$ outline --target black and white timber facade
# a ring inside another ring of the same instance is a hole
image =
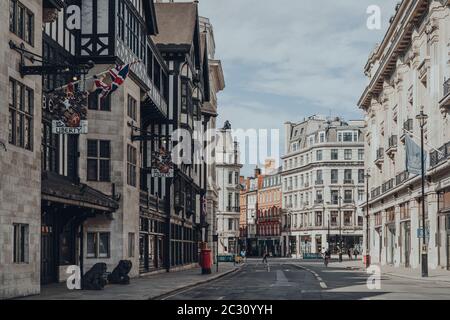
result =
[[[130,277],[161,270],[171,270],[189,267],[197,264],[200,242],[208,240],[207,218],[201,208],[201,198],[206,194],[207,177],[206,164],[188,162],[175,166],[174,178],[156,178],[151,175],[152,154],[163,147],[171,151],[177,143],[172,136],[177,129],[183,128],[192,133],[197,124],[206,129],[212,117],[201,110],[210,96],[207,40],[200,32],[197,3],[154,4],[152,0],[28,0],[18,1],[13,0],[1,5],[4,18],[2,23],[10,22],[10,33],[2,33],[4,43],[11,41],[15,44],[5,58],[17,62],[24,56],[25,65],[41,67],[42,74],[21,74],[22,69],[10,67],[4,82],[14,88],[0,93],[11,102],[9,115],[1,113],[0,136],[0,172],[11,176],[11,184],[0,184],[0,229],[11,236],[12,241],[0,240],[7,255],[1,255],[0,271],[13,275],[1,282],[0,299],[40,293],[40,286],[67,280],[66,268],[71,265],[79,265],[83,274],[98,262],[106,263],[110,272],[122,260],[130,260],[133,264]],[[90,92],[87,101],[87,131],[82,134],[55,134],[52,125],[55,115],[48,96],[56,89],[78,79],[77,88]],[[132,63],[130,75],[122,86],[106,99],[101,99],[93,90],[92,76],[126,63]],[[187,30],[182,43],[171,43],[170,37],[179,30],[172,26],[178,23],[179,28]],[[40,59],[29,59],[18,50],[22,44]],[[22,27],[15,16],[24,6],[27,19]],[[68,66],[63,72],[50,71],[56,65]],[[175,11],[180,21],[166,21]],[[12,159],[18,163],[15,169],[11,168]],[[22,112],[22,102],[29,107]]]

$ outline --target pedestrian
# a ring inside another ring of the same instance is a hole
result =
[[[267,265],[268,261],[268,258],[267,260],[268,256],[268,253],[265,251],[263,255],[263,258],[262,263],[266,263]]]
[[[355,247],[354,252],[354,256],[356,261],[359,253],[357,249]]]
[[[349,260],[353,259],[352,258],[352,250],[350,247],[347,252],[348,254]]]

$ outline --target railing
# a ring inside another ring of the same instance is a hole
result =
[[[316,180],[315,183],[317,185],[323,185],[324,183],[324,181],[322,180]]]
[[[394,179],[390,179],[389,181],[385,182],[382,186],[382,193],[384,193],[394,188]]]
[[[349,184],[353,185],[354,184],[354,180],[350,179],[344,179],[344,184]]]
[[[389,149],[394,148],[396,148],[398,145],[398,137],[396,135],[392,135],[389,139]]]
[[[353,203],[353,199],[344,199],[344,203],[346,204],[350,204]]]
[[[405,171],[397,175],[395,179],[396,181],[396,186],[400,185],[401,184],[409,178],[409,172],[407,171]]]
[[[240,207],[235,207],[227,206],[227,212],[240,212]]]
[[[450,94],[450,78],[446,80],[445,81],[443,84],[443,96],[445,97]]]
[[[434,151],[430,153],[430,163],[431,167],[433,167],[445,161],[450,158],[450,141],[440,148],[439,149],[440,152]]]
[[[336,179],[332,179],[331,182],[331,184],[337,184],[338,182],[338,180]]]
[[[404,129],[411,132],[413,129],[413,119],[409,119],[405,121],[403,125],[403,129]]]
[[[379,161],[377,160],[382,160],[384,157],[384,148],[379,148],[377,151],[377,156],[376,160]]]
[[[374,189],[371,192],[371,198],[375,198],[379,196],[380,194],[381,196],[381,187],[378,187]]]
[[[316,200],[313,202],[317,205],[322,204],[324,203],[323,199],[321,200]]]

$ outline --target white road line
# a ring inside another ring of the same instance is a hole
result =
[[[314,275],[317,281],[319,281],[320,287],[323,289],[327,289],[328,287],[321,277],[320,277],[318,273],[306,267],[297,265],[298,267],[307,271]]]

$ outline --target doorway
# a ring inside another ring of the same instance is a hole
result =
[[[404,222],[404,251],[405,267],[409,268],[410,266],[410,261],[411,241],[411,231],[410,222],[406,222],[405,224]]]
[[[41,234],[41,284],[48,284],[53,283],[57,281],[56,248],[55,227],[54,218],[53,214],[47,213],[43,213],[42,217]]]

